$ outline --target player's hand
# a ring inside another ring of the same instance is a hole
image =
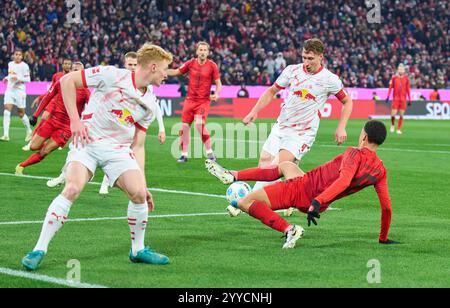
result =
[[[344,143],[347,139],[347,134],[345,128],[342,128],[338,127],[335,134],[335,140],[338,145],[340,145]]]
[[[153,212],[155,209],[153,198],[151,193],[147,190],[146,200],[148,204],[148,208],[149,212]]]
[[[315,225],[317,225],[315,218],[320,219],[320,203],[314,199],[312,202],[307,214],[308,227],[311,226],[311,222]]]
[[[34,109],[40,102],[39,97],[37,97],[33,102],[31,105],[31,109],[32,107]]]
[[[79,119],[75,121],[71,121],[71,126],[70,124],[73,140],[74,146],[77,148],[79,144],[83,147],[88,144],[92,141],[88,133],[88,129]]]
[[[35,117],[34,115],[30,117],[29,121],[30,125],[34,127],[37,123],[37,117]]]
[[[380,245],[381,244],[388,245],[401,244],[401,243],[396,241],[390,240],[389,239],[385,241],[379,240]]]
[[[216,95],[218,94],[213,94],[211,95],[210,96],[210,101],[213,102],[218,102],[216,101],[220,98]]]
[[[166,140],[166,136],[165,132],[159,132],[158,137],[158,141],[159,139],[160,144],[164,144]]]
[[[252,111],[253,112],[251,112],[243,119],[243,123],[246,125],[248,125],[252,123],[257,119],[257,115],[256,113]]]

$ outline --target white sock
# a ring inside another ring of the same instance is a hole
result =
[[[4,135],[5,136],[9,137],[9,132],[10,122],[11,112],[7,110],[4,110],[4,117],[3,121]]]
[[[101,186],[107,186],[108,188],[109,184],[109,179],[107,175],[104,175],[104,176]]]
[[[128,207],[128,221],[130,228],[132,244],[132,253],[135,257],[137,253],[145,248],[144,239],[145,241],[145,232],[147,224],[148,218],[148,207],[147,202],[140,204],[135,204],[130,201]]]
[[[72,204],[72,202],[68,200],[63,196],[59,194],[53,201],[49,207],[46,216],[39,239],[37,244],[33,251],[41,250],[47,253],[49,243],[55,235],[61,228],[64,224],[66,220]]]
[[[277,180],[275,181],[268,182],[262,181],[260,181],[256,182],[253,188],[253,191],[255,191],[264,187],[267,186],[271,185],[278,182],[279,181],[281,180]]]
[[[211,148],[210,150],[206,150],[206,154],[213,154],[213,150]]]
[[[22,122],[26,128],[27,132],[27,134],[30,134],[32,131],[31,126],[29,120],[29,119],[26,114],[22,117]]]

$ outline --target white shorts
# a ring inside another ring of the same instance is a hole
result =
[[[4,104],[11,104],[17,106],[17,108],[25,109],[26,107],[26,92],[22,91],[8,90],[5,93],[4,100]]]
[[[312,128],[301,135],[296,131],[292,129],[280,129],[279,123],[276,123],[273,127],[269,136],[263,146],[263,150],[271,155],[275,157],[279,154],[280,150],[286,150],[293,154],[298,161],[308,152],[312,146],[316,138],[317,130]]]
[[[94,176],[97,167],[100,167],[108,177],[110,186],[113,187],[118,178],[125,172],[129,170],[141,170],[132,150],[129,148],[125,148],[120,150],[116,149],[109,149],[94,147],[88,145],[83,148],[75,148],[72,142],[70,145],[70,150],[67,157],[66,166],[72,162],[79,162],[85,166]]]

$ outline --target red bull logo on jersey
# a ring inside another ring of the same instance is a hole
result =
[[[293,92],[293,94],[299,97],[302,101],[311,100],[316,100],[316,96],[315,96],[308,91],[310,90],[305,89],[301,89],[303,90],[300,90]]]
[[[119,122],[120,123],[124,125],[134,125],[135,121],[131,113],[128,109],[114,109],[110,111],[116,116]]]

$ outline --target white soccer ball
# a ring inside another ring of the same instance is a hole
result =
[[[233,207],[237,208],[238,204],[238,200],[239,200],[248,195],[252,190],[250,186],[250,185],[245,182],[239,181],[240,182],[235,182],[231,184],[228,188],[226,192],[226,197],[228,201]]]

